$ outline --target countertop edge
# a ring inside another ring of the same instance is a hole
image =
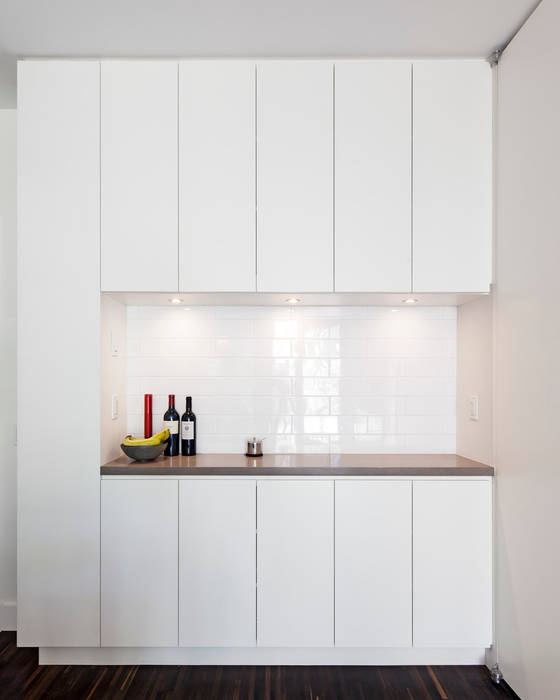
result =
[[[370,468],[350,467],[241,467],[237,468],[233,467],[151,467],[147,465],[140,464],[129,466],[109,466],[101,467],[101,476],[276,476],[351,476],[355,477],[378,476],[443,476],[447,477],[476,476],[494,476],[494,470],[492,466],[470,467],[433,467],[429,468],[409,467],[374,467]]]

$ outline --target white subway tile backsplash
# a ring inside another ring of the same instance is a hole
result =
[[[454,307],[407,308],[371,307],[230,307],[128,307],[128,433],[143,433],[143,393],[154,394],[154,429],[159,429],[169,393],[175,393],[178,410],[182,413],[185,395],[192,395],[198,419],[198,448],[200,452],[244,452],[247,438],[254,435],[266,438],[265,447],[268,452],[455,452],[455,401],[456,311]]]

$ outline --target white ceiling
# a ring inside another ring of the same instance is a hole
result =
[[[15,58],[22,56],[376,56],[483,57],[508,41],[540,0],[0,0],[0,107],[12,106],[15,101]]]

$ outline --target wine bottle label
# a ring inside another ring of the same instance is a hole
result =
[[[168,429],[171,435],[178,434],[179,430],[179,422],[177,421],[165,421],[164,419],[163,423],[163,427],[164,429]]]
[[[194,439],[194,422],[190,421],[189,422],[183,421],[182,424],[182,440],[190,440]]]

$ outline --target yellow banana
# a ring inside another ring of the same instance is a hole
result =
[[[170,437],[169,430],[166,429],[154,435],[149,438],[138,438],[128,435],[123,439],[123,444],[130,446],[158,445],[164,442]]]

